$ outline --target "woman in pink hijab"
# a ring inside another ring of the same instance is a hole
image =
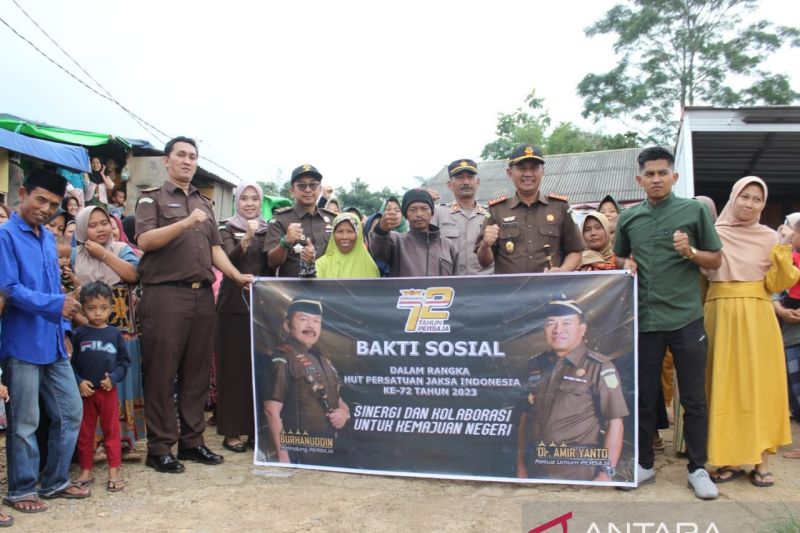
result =
[[[793,285],[800,277],[800,272],[792,264],[790,247],[778,244],[777,232],[759,223],[767,198],[767,186],[761,178],[750,176],[736,182],[726,205],[715,224],[722,243],[722,263],[718,270],[705,271],[710,283],[705,305],[705,326],[709,342],[707,377],[709,412],[709,432],[708,451],[709,463],[720,467],[711,476],[718,483],[728,482],[744,475],[743,464],[755,464],[749,475],[751,483],[758,487],[769,487],[775,483],[769,468],[769,455],[776,452],[777,447],[791,443],[785,362],[780,330],[771,302],[771,294]]]

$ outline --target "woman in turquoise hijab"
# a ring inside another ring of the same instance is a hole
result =
[[[338,215],[333,222],[333,240],[328,244],[325,254],[316,261],[317,278],[380,278],[378,268],[365,246],[361,229],[361,222],[356,215],[346,212]]]

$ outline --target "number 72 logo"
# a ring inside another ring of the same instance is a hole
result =
[[[405,332],[449,332],[449,325],[444,324],[449,318],[449,311],[445,311],[453,304],[454,290],[450,287],[431,287],[426,289],[406,289],[400,290],[400,296],[397,302],[397,309],[408,309],[409,313],[405,327]]]

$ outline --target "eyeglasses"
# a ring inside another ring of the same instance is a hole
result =
[[[304,191],[308,190],[313,191],[318,190],[320,183],[316,181],[311,181],[309,182],[297,182],[293,185],[299,190]]]

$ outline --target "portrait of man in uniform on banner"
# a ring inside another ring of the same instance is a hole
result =
[[[633,484],[635,389],[635,299],[633,278],[623,272],[586,272],[554,275],[526,274],[516,276],[324,280],[266,279],[252,286],[253,354],[257,437],[255,463],[352,472],[513,482],[628,485]]]
[[[296,298],[289,305],[283,325],[283,337],[279,345],[269,353],[269,364],[262,364],[258,370],[267,374],[259,379],[265,386],[262,395],[261,407],[268,423],[268,438],[278,462],[300,464],[329,464],[334,453],[338,432],[343,429],[350,417],[349,407],[339,396],[341,383],[338,372],[329,359],[315,347],[322,333],[322,306],[319,301],[305,298]]]
[[[594,481],[613,481],[616,475],[616,468],[623,446],[624,427],[623,420],[629,414],[619,374],[611,358],[591,350],[585,344],[587,325],[583,311],[575,301],[564,298],[550,301],[544,308],[544,335],[549,351],[530,357],[520,410],[518,435],[517,477]]]

